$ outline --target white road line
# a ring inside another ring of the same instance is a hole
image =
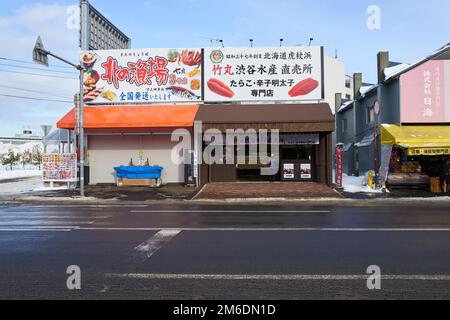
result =
[[[0,213],[0,220],[5,219],[27,220],[37,220],[58,219],[62,219],[66,220],[75,219],[107,219],[111,217],[112,216],[65,216],[61,215],[55,216],[39,216],[35,215],[33,216],[13,215],[1,215]]]
[[[20,228],[22,229],[16,228],[9,228],[5,229],[0,229],[0,232],[42,232],[69,232],[73,230],[66,228],[67,229],[60,228],[62,229],[46,229],[24,228]]]
[[[40,221],[39,225],[34,221],[33,221],[14,220],[16,221],[4,222],[0,222],[0,226],[5,226],[3,227],[12,226],[19,226],[17,227],[24,226],[28,226],[26,227],[32,226],[43,226],[43,227],[47,226],[47,227],[56,225],[60,225],[64,226],[62,221],[44,221],[46,222]],[[73,223],[79,225],[90,225],[94,224],[94,221],[74,221],[70,223]]]
[[[26,229],[39,230],[48,229],[52,230],[56,228],[60,228],[69,229],[73,231],[131,231],[129,232],[168,231],[174,230],[197,232],[209,232],[213,231],[220,232],[281,232],[285,231],[292,232],[373,232],[450,232],[450,228],[413,228],[409,229],[405,228],[176,228],[163,228],[159,227],[155,228],[150,228],[102,227],[89,227],[61,225],[25,225]],[[21,228],[22,225],[12,224],[6,228],[2,228],[0,231],[4,230],[9,231],[12,229],[17,230],[17,228]]]
[[[130,213],[331,213],[331,210],[312,211],[314,210],[297,210],[287,211],[267,210],[131,210]]]
[[[135,257],[140,257],[144,259],[144,260],[148,259],[153,255],[166,244],[179,234],[183,230],[175,229],[168,229],[166,230],[162,230],[135,248],[136,253],[137,253]]]
[[[412,229],[404,228],[178,228],[175,230],[199,232],[215,231],[232,232],[238,232],[253,231],[257,232],[270,231],[296,231],[300,232],[305,231],[332,232],[450,232],[450,228],[410,228]],[[79,227],[78,230],[93,231],[99,230],[108,231],[167,231],[174,230],[174,228],[130,228],[116,227],[118,228],[110,227]]]
[[[236,275],[214,274],[142,274],[138,273],[122,274],[105,274],[105,277],[110,278],[142,279],[147,280],[232,280],[271,281],[305,281],[309,280],[334,281],[363,280],[367,280],[370,275]],[[381,280],[420,281],[450,281],[450,275],[382,275]]]

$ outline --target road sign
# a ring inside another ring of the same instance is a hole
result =
[[[52,126],[50,125],[42,125],[41,127],[45,138],[46,137],[49,135],[49,134],[52,128]]]
[[[380,111],[380,104],[378,100],[376,101],[375,102],[374,107],[374,111],[375,115],[379,115]]]
[[[40,36],[38,36],[35,46],[33,50],[33,61],[39,64],[43,65],[47,67],[49,66],[48,61],[48,55],[46,50],[45,49]]]

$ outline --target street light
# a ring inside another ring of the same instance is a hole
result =
[[[78,123],[77,125],[79,129],[80,156],[80,164],[79,162],[80,170],[80,196],[83,197],[85,196],[84,183],[84,110],[83,106],[84,96],[83,89],[84,72],[86,71],[81,65],[77,65],[70,62],[60,57],[45,49],[42,40],[40,36],[38,36],[35,46],[33,50],[33,61],[44,66],[48,67],[48,56],[51,56],[73,67],[79,71],[80,92],[79,95],[79,112]]]

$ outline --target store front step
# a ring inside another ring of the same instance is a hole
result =
[[[313,198],[341,198],[343,197],[331,188],[323,184],[311,182],[237,182],[235,183],[213,183],[207,184],[195,198],[205,200],[210,199],[214,200],[235,199],[271,198],[285,198],[290,199]]]

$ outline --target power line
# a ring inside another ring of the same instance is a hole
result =
[[[44,101],[53,102],[70,103],[71,103],[74,101],[66,100],[48,99],[31,97],[17,96],[14,95],[0,94],[0,96],[13,98],[31,100]]]
[[[0,70],[0,72],[5,72],[19,74],[29,75],[45,77],[58,78],[63,79],[67,79],[78,80],[77,78],[71,77],[66,77],[62,76],[45,74],[31,73],[17,71],[7,70]]]
[[[32,67],[23,66],[8,64],[4,64],[0,63],[0,66],[10,67],[24,69],[37,70],[47,72],[60,73],[65,74],[69,74],[73,75],[74,73],[75,72],[60,71],[47,69]]]
[[[4,60],[9,61],[20,63],[31,64],[36,65],[36,63],[28,61],[12,59],[3,57],[0,57],[0,60]],[[53,65],[49,65],[50,67],[61,68],[68,69],[72,69],[72,67],[60,65],[55,65],[51,64]]]
[[[34,93],[51,95],[57,97],[66,98],[70,98],[70,95],[66,95],[55,93],[41,91],[29,89],[22,88],[10,86],[0,85],[1,88],[5,88],[15,90]]]

